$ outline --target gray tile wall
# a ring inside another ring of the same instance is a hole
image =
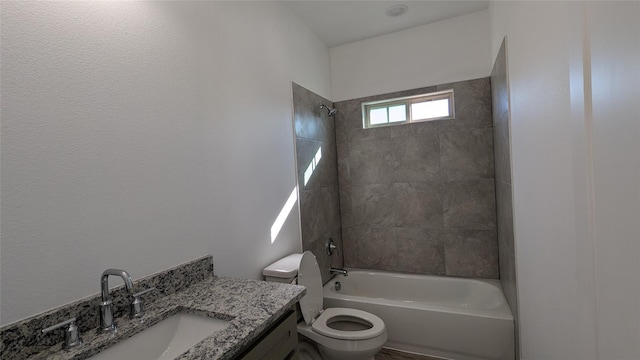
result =
[[[515,261],[511,172],[509,122],[509,106],[505,42],[504,40],[495,61],[491,77],[493,100],[494,145],[496,188],[497,218],[500,278],[507,300],[510,306],[517,325],[518,317],[518,302],[516,288],[516,268]],[[516,354],[518,354],[518,328],[516,325]]]
[[[294,122],[296,141],[296,153],[303,251],[309,250],[313,252],[317,259],[324,282],[329,281],[329,267],[343,267],[341,224],[337,174],[336,141],[334,118],[327,116],[327,111],[319,109],[322,103],[332,108],[332,102],[294,83],[293,88]],[[304,174],[317,152],[321,148],[321,158],[307,183],[304,183]],[[325,243],[328,238],[333,238],[340,251],[329,257],[325,252]]]
[[[499,273],[496,222],[491,91],[490,78],[484,78],[345,101],[336,103],[336,134],[341,215],[345,266],[399,272],[470,277],[499,278]],[[362,129],[361,103],[437,91],[454,88],[456,119]]]

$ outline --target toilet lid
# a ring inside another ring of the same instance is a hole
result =
[[[306,287],[306,295],[304,295],[300,301],[300,305],[303,316],[306,323],[308,325],[321,313],[323,306],[323,294],[321,274],[320,273],[316,258],[310,251],[305,251],[301,258],[298,273],[298,285],[302,285]]]

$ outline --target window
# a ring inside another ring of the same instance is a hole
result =
[[[454,94],[452,89],[444,91],[380,101],[362,103],[364,128],[369,128],[399,124],[435,120],[454,119]]]

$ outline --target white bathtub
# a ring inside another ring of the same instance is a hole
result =
[[[388,333],[388,340],[384,347],[398,350],[458,360],[497,359],[514,360],[514,331],[513,318],[498,280],[488,280],[401,274],[377,271],[349,269],[347,278],[339,274],[324,286],[324,307],[343,307],[360,309],[377,315],[384,320]],[[340,282],[341,287],[340,291],[335,290],[335,282]]]

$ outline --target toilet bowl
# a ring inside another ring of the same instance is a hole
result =
[[[293,282],[297,274],[297,283],[306,287],[307,293],[300,301],[300,308],[303,318],[297,325],[298,333],[316,344],[323,359],[328,360],[369,360],[380,350],[387,339],[386,327],[382,319],[375,315],[361,310],[345,308],[335,308],[323,309],[322,281],[318,265],[315,257],[311,252],[307,251],[302,254],[294,254],[282,259],[266,268],[263,273],[268,281]]]

